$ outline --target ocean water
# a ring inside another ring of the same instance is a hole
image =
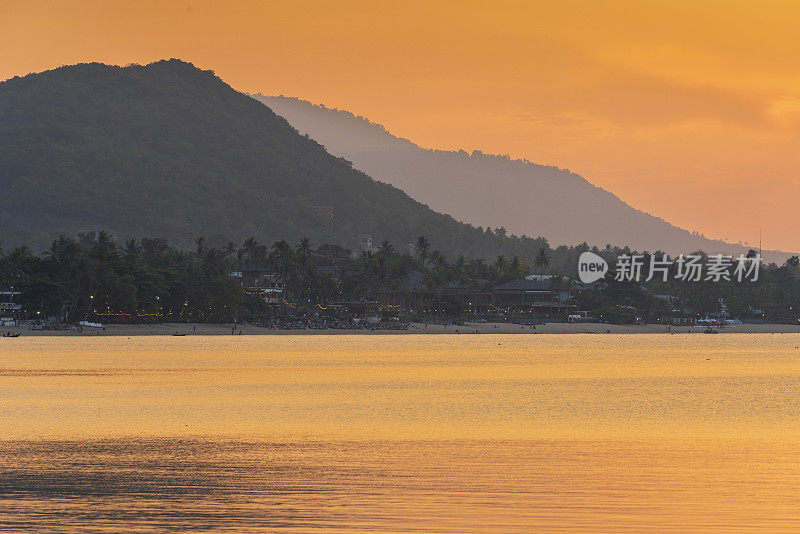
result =
[[[787,334],[655,335],[415,335],[111,337],[23,337],[0,342],[0,531],[99,532],[800,532],[800,336]]]

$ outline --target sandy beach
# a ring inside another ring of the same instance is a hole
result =
[[[359,335],[368,334],[379,335],[402,334],[448,334],[467,335],[486,334],[657,334],[703,333],[704,327],[668,326],[658,324],[640,325],[622,325],[587,323],[550,323],[533,327],[507,323],[466,323],[462,325],[451,325],[414,323],[406,330],[332,329],[277,329],[246,325],[236,325],[235,335]],[[84,328],[83,332],[71,331],[34,330],[12,327],[3,327],[2,332],[21,332],[21,336],[94,336],[189,335],[232,335],[233,324],[175,323],[156,324],[110,324],[102,328]],[[714,329],[720,333],[800,333],[800,325],[776,324],[743,324]]]

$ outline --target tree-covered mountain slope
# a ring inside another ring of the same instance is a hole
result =
[[[282,239],[293,241],[307,235],[317,243],[328,242],[352,247],[361,235],[371,235],[376,242],[387,239],[400,249],[421,235],[427,236],[433,247],[450,254],[464,253],[469,256],[492,256],[498,253],[532,255],[540,245],[536,240],[510,240],[480,231],[428,208],[393,186],[377,182],[342,159],[331,155],[315,141],[298,133],[288,122],[249,96],[237,92],[212,73],[175,59],[142,66],[117,67],[94,63],[69,66],[0,82],[0,245],[7,247],[20,242],[45,247],[57,234],[104,229],[119,237],[162,236],[179,245],[187,245],[197,236],[215,236],[238,241],[250,235],[264,242]]]

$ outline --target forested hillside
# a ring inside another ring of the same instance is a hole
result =
[[[281,239],[293,242],[306,235],[315,243],[337,243],[351,247],[362,233],[404,247],[423,234],[445,254],[490,257],[500,254],[533,256],[543,243],[534,239],[511,239],[476,229],[430,209],[391,185],[377,182],[303,135],[265,106],[231,88],[212,73],[175,59],[142,66],[117,67],[94,63],[69,66],[0,82],[0,244],[7,249],[20,242],[44,249],[60,234],[103,229],[120,238],[158,235],[184,247],[202,234],[214,245],[251,236],[268,243]]]

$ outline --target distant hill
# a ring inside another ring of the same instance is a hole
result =
[[[331,155],[315,141],[298,133],[288,122],[257,101],[232,89],[213,74],[176,59],[143,66],[117,67],[94,63],[74,65],[0,82],[0,245],[7,249],[19,242],[45,248],[57,234],[104,229],[118,237],[163,236],[178,245],[189,246],[196,236],[205,236],[210,242],[239,241],[251,235],[266,243],[282,239],[294,242],[307,235],[317,244],[328,241],[352,248],[361,234],[372,236],[376,244],[386,238],[402,251],[421,234],[427,236],[433,248],[449,254],[463,253],[469,256],[492,256],[500,253],[534,255],[541,242],[503,239],[485,233],[432,210],[393,186],[375,181],[343,159]]]
[[[434,209],[475,225],[504,226],[510,233],[546,237],[551,244],[574,244],[584,242],[601,247],[610,244],[651,251],[662,250],[674,253],[687,253],[700,249],[710,252],[738,253],[747,249],[691,233],[630,206],[611,193],[590,183],[579,175],[559,168],[475,152],[429,150],[391,134],[382,126],[348,112],[315,105],[295,98],[253,95],[300,130],[320,142],[329,152],[352,161],[354,166],[376,179],[393,185]],[[782,252],[771,255],[777,259],[787,257]]]

